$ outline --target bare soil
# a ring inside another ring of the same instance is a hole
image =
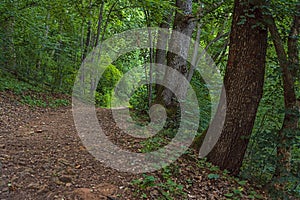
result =
[[[131,184],[133,180],[141,179],[142,175],[138,175],[127,173],[121,173],[104,165],[93,157],[86,149],[83,145],[76,131],[73,119],[71,107],[64,107],[55,109],[45,108],[34,108],[21,104],[16,96],[9,92],[1,93],[0,94],[0,176],[0,200],[11,199],[22,200],[31,199],[35,200],[72,199],[92,200],[105,199],[141,199],[138,189],[138,186]],[[208,174],[212,172],[208,169],[197,167],[195,161],[182,157],[175,164],[178,168],[177,172],[173,174],[172,179],[184,186],[183,190],[187,193],[187,199],[225,199],[227,198],[223,195],[233,191],[231,189],[241,187],[236,181],[221,177],[217,179],[209,179]],[[101,120],[101,125],[106,128],[106,132],[117,143],[121,143],[120,145],[126,146],[126,139],[123,132],[116,127],[108,109],[98,109],[98,115]],[[148,199],[157,199],[163,196],[160,188],[156,187],[150,187],[144,189]],[[157,178],[157,180],[162,180],[161,170],[151,174]],[[246,196],[248,185],[245,185],[244,195],[239,199],[251,199]],[[264,192],[257,191],[259,194]],[[184,198],[179,196],[177,199]]]

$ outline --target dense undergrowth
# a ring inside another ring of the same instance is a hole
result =
[[[32,107],[46,107],[57,108],[57,107],[70,105],[70,98],[66,95],[61,92],[58,92],[54,93],[44,89],[40,86],[34,86],[28,83],[19,80],[7,73],[0,73],[0,92],[4,92],[7,91],[12,92],[20,98],[20,102],[24,104],[28,105]]]

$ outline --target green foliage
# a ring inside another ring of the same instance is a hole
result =
[[[207,128],[210,121],[211,113],[211,101],[208,89],[205,82],[204,81],[198,71],[196,71],[193,76],[191,81],[191,85],[196,95],[198,101],[198,105],[190,105],[191,107],[194,106],[199,106],[200,113],[199,132],[200,133],[201,133]],[[137,88],[131,96],[129,102],[131,107],[136,111],[138,116],[137,118],[141,118],[141,116],[148,115],[149,106],[148,103],[149,94],[148,93],[149,89],[149,85],[143,85]],[[167,124],[173,124],[173,119],[168,118],[167,120]],[[166,133],[169,131],[173,132],[177,132],[171,129],[163,133],[169,135],[170,138],[174,137],[169,134]],[[153,99],[157,98],[156,97],[155,93],[152,94]],[[166,127],[176,127],[176,124],[175,126],[170,125]],[[195,102],[188,102],[186,103],[192,104]],[[189,123],[191,122],[185,121],[185,123]],[[153,88],[155,88],[155,85],[152,85]],[[196,124],[191,124],[194,125]]]
[[[273,189],[269,192],[276,198],[282,198],[288,195],[300,196],[299,190],[295,189],[299,184],[299,177],[300,179],[299,168],[300,164],[299,153],[299,131],[289,131],[285,132],[289,139],[288,143],[282,144],[278,137],[278,133],[282,126],[283,118],[285,113],[290,111],[284,109],[283,89],[282,80],[282,70],[279,65],[273,44],[270,44],[270,47],[268,51],[268,56],[263,97],[260,103],[255,124],[248,148],[247,153],[245,157],[241,174],[243,178],[250,180],[261,186],[283,184],[286,186],[284,191],[278,191]],[[285,176],[274,182],[272,180],[273,175],[278,164],[278,160],[276,152],[278,147],[283,145],[292,147],[292,158],[291,162],[292,166],[292,171]],[[289,25],[285,23],[280,22],[280,33],[285,39],[287,33],[286,30],[289,29]],[[297,96],[299,96],[299,89],[296,82],[296,88]]]
[[[148,97],[148,85],[142,85],[142,86],[136,89],[133,94],[130,98],[129,103],[133,109],[141,113],[145,113],[145,111],[149,110]]]
[[[224,196],[230,199],[234,199],[237,200],[243,198],[243,192],[244,188],[240,187],[236,188],[231,189],[231,192],[224,194]],[[250,197],[248,196],[248,198],[252,198]]]
[[[29,95],[25,95],[24,97],[23,95],[21,102],[30,106],[35,107],[45,107],[47,106],[46,102],[42,101],[44,100],[38,99],[35,97],[33,97]]]
[[[179,184],[178,184],[170,178],[168,178],[166,182],[159,184],[159,185],[162,190],[161,192],[164,198],[168,200],[171,200],[175,198],[173,197],[185,195],[184,191],[183,190],[183,185]]]
[[[171,165],[171,166],[163,168],[161,172],[162,178],[157,178],[151,175],[147,175],[143,174],[143,177],[139,179],[135,180],[132,181],[132,184],[137,185],[139,189],[137,192],[137,196],[138,194],[140,198],[147,198],[147,196],[146,192],[152,189],[152,188],[156,188],[158,189],[160,194],[162,194],[158,197],[158,199],[169,200],[173,200],[179,197],[184,198],[186,198],[186,194],[183,189],[184,189],[183,185],[180,184],[175,181],[173,177],[177,175],[179,169],[175,166]]]
[[[145,193],[141,191],[144,190],[150,187],[154,187],[156,185],[155,181],[156,183],[156,178],[154,176],[143,174],[143,177],[139,179],[134,180],[131,182],[132,184],[137,186],[139,188],[136,192],[137,194],[135,195],[139,195],[140,193],[140,198],[147,198],[147,194],[145,194]]]
[[[24,104],[28,105],[32,107],[48,107],[55,108],[63,106],[67,106],[71,104],[70,103],[69,100],[63,99],[58,99],[54,97],[52,97],[53,94],[43,90],[41,87],[31,85],[31,84],[21,81],[18,80],[10,75],[10,74],[3,72],[0,71],[0,92],[3,91],[10,91],[17,95],[21,97],[20,102]]]
[[[33,94],[34,95],[30,94],[32,95],[23,95],[22,94],[21,103],[28,105],[32,107],[41,107],[46,108],[44,107],[56,108],[64,106],[66,106],[70,105],[70,104],[69,100],[63,99],[57,99],[52,97],[47,97],[45,98],[42,96],[37,95]],[[50,94],[48,95],[50,96]]]
[[[218,179],[220,176],[217,174],[208,174],[208,178],[211,179]]]
[[[227,193],[223,195],[226,197],[233,197],[234,194],[232,193]]]
[[[122,73],[113,65],[109,65],[104,72],[101,77],[98,84],[95,96],[96,104],[102,107],[110,107],[112,95],[112,92],[115,87],[115,86],[122,76]]]
[[[131,181],[133,182],[131,183],[137,185],[142,189],[146,189],[148,187],[153,187],[155,184],[156,178],[153,176],[148,175],[144,174],[143,173],[143,178]]]
[[[15,78],[13,78],[10,74],[6,73],[0,71],[0,83],[1,81],[0,87],[0,91],[4,91],[8,90],[13,92],[18,95],[20,95],[25,92],[30,91],[41,92],[42,90],[41,88],[37,87],[35,87],[27,83],[20,81]]]
[[[63,99],[51,99],[49,103],[48,102],[49,107],[54,108],[65,106],[69,106],[70,104],[69,100]]]
[[[195,71],[191,81],[191,85],[193,89],[196,94],[197,99],[200,112],[200,119],[198,132],[201,133],[208,127],[211,117],[211,98],[209,94],[209,91],[207,87],[205,82],[198,71]]]
[[[149,152],[157,150],[163,146],[163,145],[167,143],[167,140],[162,137],[155,137],[148,139],[142,142],[141,143],[143,147],[142,150],[142,152]]]

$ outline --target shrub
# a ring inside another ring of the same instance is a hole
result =
[[[112,92],[115,86],[118,82],[122,76],[122,73],[113,65],[109,65],[104,72],[101,77],[98,84],[95,96],[96,104],[102,107],[109,107],[111,102],[111,100]]]

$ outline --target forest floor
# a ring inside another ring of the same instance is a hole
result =
[[[55,108],[34,108],[20,103],[19,97],[10,92],[0,92],[0,159],[1,165],[0,200],[11,199],[21,200],[31,199],[35,200],[44,199],[75,199],[91,200],[108,199],[166,199],[171,196],[176,199],[266,199],[266,195],[262,190],[256,189],[249,184],[238,180],[212,167],[208,168],[199,166],[195,160],[184,157],[179,158],[172,166],[176,166],[176,170],[170,172],[167,176],[172,181],[166,180],[166,172],[161,170],[156,172],[138,175],[127,173],[122,173],[108,167],[94,158],[83,145],[76,131],[70,106]],[[108,129],[107,134],[113,134],[112,139],[124,134],[115,127],[109,109],[97,109],[98,114],[101,118],[101,124]],[[151,177],[150,184],[142,181],[143,177]],[[126,140],[117,140],[120,144]]]

